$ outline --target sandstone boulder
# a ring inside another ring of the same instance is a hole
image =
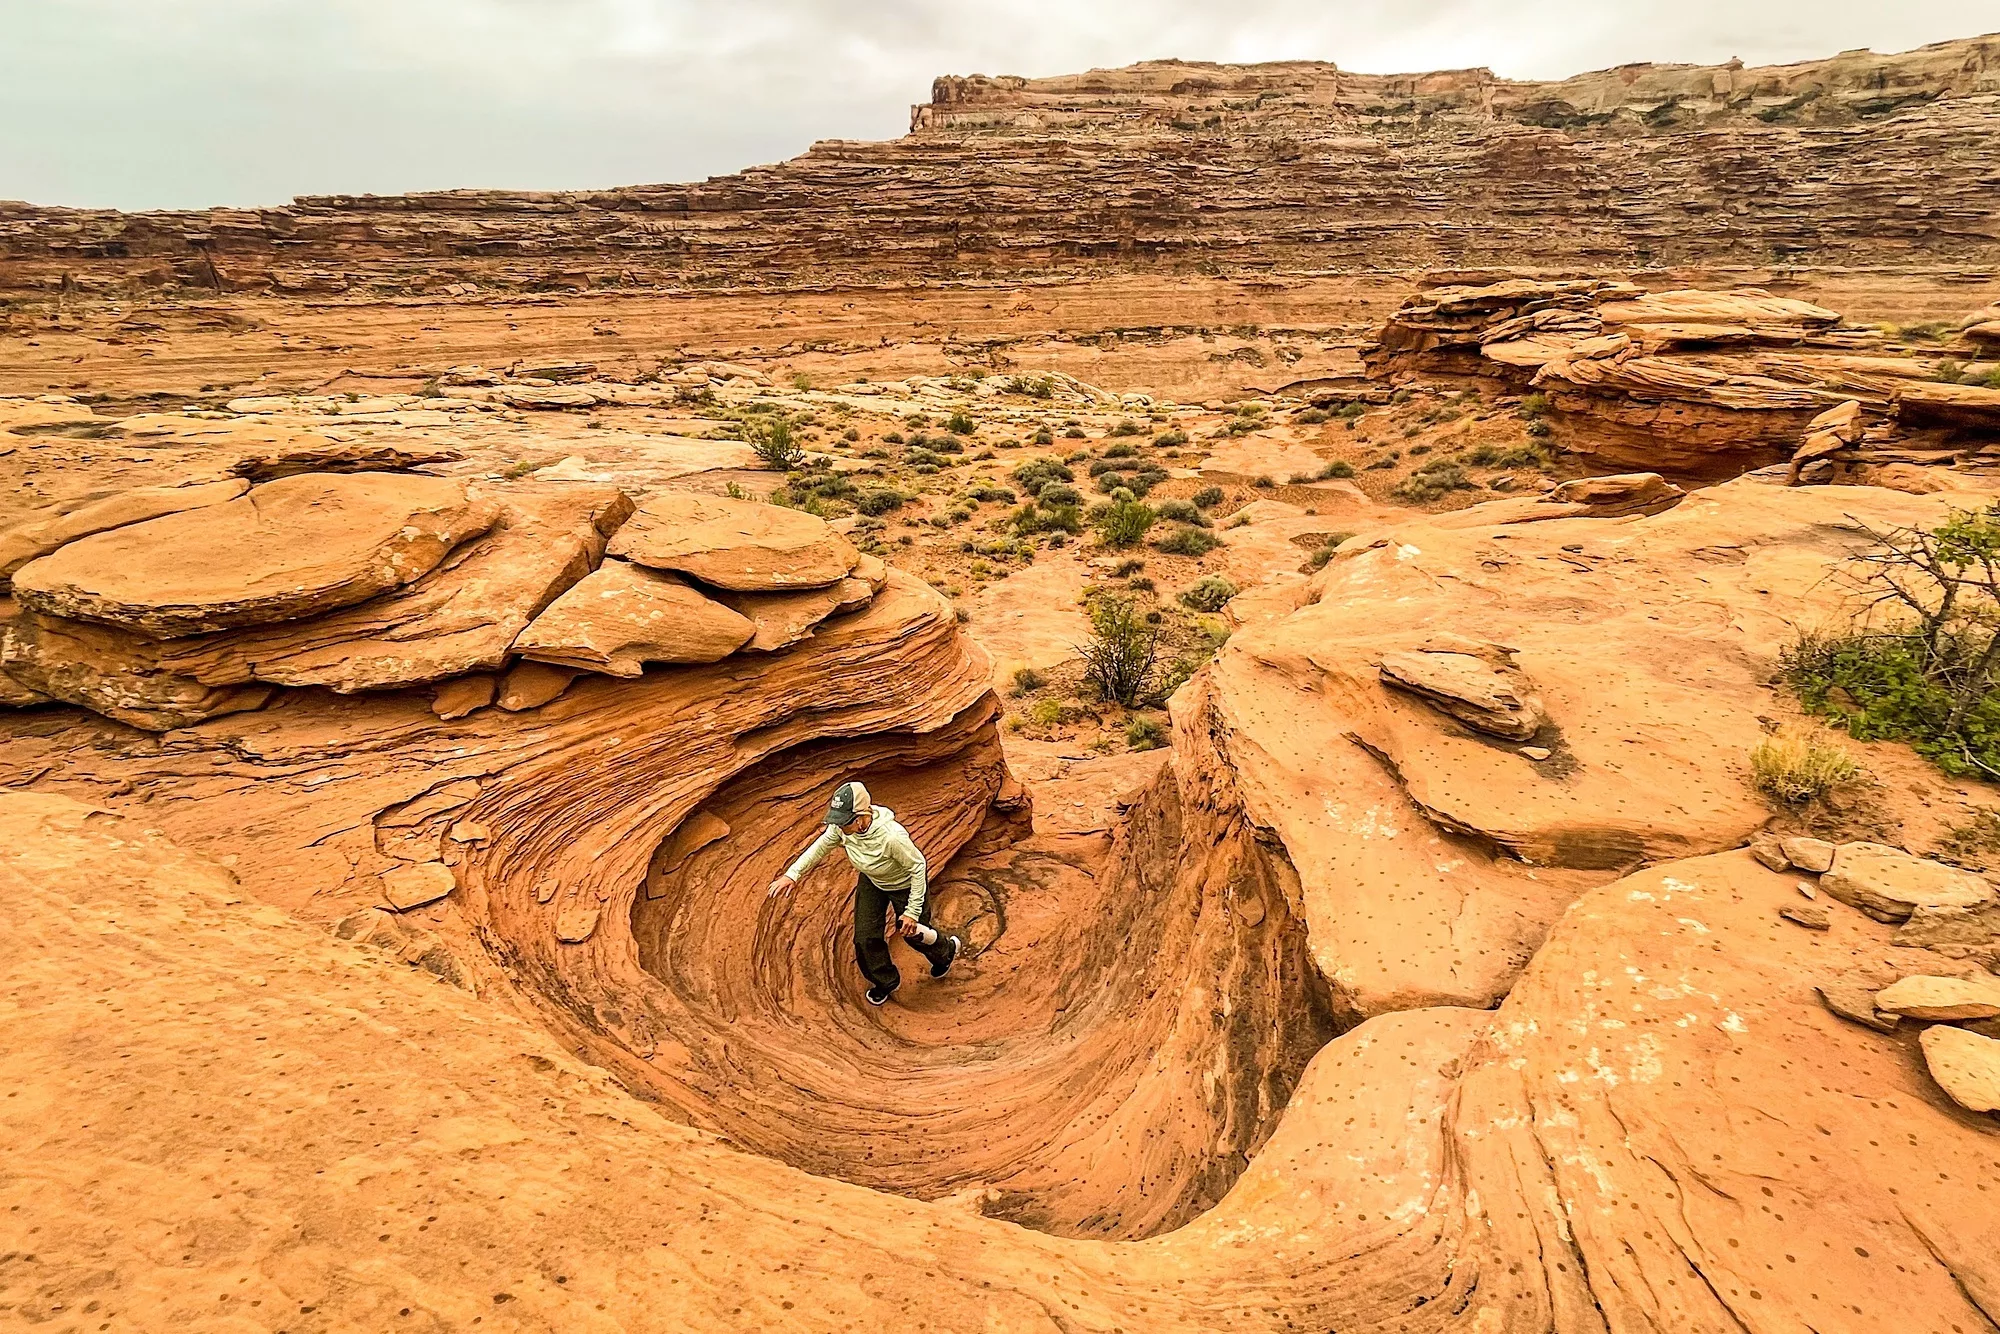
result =
[[[450,895],[456,887],[456,880],[450,868],[441,862],[432,861],[400,866],[383,873],[381,877],[383,896],[389,907],[398,912],[407,911],[436,902]]]
[[[1875,994],[1874,1003],[1878,1010],[1925,1021],[1945,1021],[2000,1017],[2000,978],[1986,977],[1961,978],[1933,976],[1905,977]]]
[[[1927,949],[1951,958],[1974,959],[1991,966],[2000,962],[2000,901],[1990,901],[1977,907],[1918,906],[1897,931],[1894,942],[1901,946]]]
[[[1821,878],[1821,887],[1833,898],[1885,922],[1902,922],[1919,907],[1978,907],[1995,901],[1995,892],[1981,877],[1880,844],[1858,842],[1843,844],[1837,849],[1830,870]]]
[[[1973,1112],[2000,1112],[2000,1040],[1947,1025],[1937,1025],[1924,1031],[1919,1040],[1928,1069],[1940,1087],[1960,1105]]]
[[[1519,741],[1531,740],[1547,720],[1539,701],[1525,690],[1518,672],[1506,672],[1471,654],[1445,651],[1395,652],[1383,655],[1380,668],[1385,683],[1417,695],[1482,733]]]
[[[641,566],[687,574],[715,587],[740,592],[778,591],[822,587],[845,577],[855,568],[861,553],[817,517],[779,506],[683,492],[662,492],[649,497],[612,540],[609,553]]]
[[[1790,865],[1814,874],[1821,874],[1831,869],[1836,850],[1835,845],[1825,840],[1806,836],[1790,836],[1779,840],[1780,849]]]
[[[44,614],[109,624],[162,639],[301,618],[350,605],[420,578],[461,542],[492,527],[498,511],[493,502],[470,499],[461,483],[444,479],[377,473],[302,475],[265,484],[236,499],[83,537],[17,570],[13,580],[19,602]]]
[[[523,661],[508,671],[502,682],[497,702],[503,710],[514,712],[524,711],[539,707],[559,697],[579,674],[579,670],[531,661]]]
[[[677,576],[617,560],[610,560],[563,595],[530,624],[514,644],[515,651],[536,661],[623,677],[640,677],[646,663],[702,663],[719,661],[747,645],[758,631],[754,621],[704,594]]]

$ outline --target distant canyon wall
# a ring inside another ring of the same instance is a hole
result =
[[[1598,271],[1681,265],[1891,268],[1944,274],[2000,272],[2000,35],[1881,55],[1863,51],[1777,67],[1633,65],[1552,82],[1510,82],[1482,69],[1395,76],[1353,74],[1317,61],[1235,66],[1167,60],[1050,79],[943,77],[900,140],[821,142],[796,159],[702,182],[561,193],[461,190],[398,196],[305,196],[282,208],[130,213],[0,203],[0,297],[166,288],[371,294],[669,287],[798,289],[1169,271],[1239,276],[1510,267]]]

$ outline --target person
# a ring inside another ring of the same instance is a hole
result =
[[[890,809],[873,803],[863,783],[851,781],[841,784],[833,793],[822,833],[769,888],[769,897],[785,896],[836,846],[842,847],[858,875],[854,897],[854,941],[857,964],[870,985],[865,995],[870,1005],[883,1005],[900,985],[901,976],[885,939],[888,913],[896,913],[896,932],[929,961],[932,978],[943,978],[960,952],[961,939],[938,932],[930,923],[926,859]]]

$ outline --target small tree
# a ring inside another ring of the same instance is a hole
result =
[[[1128,598],[1105,597],[1096,601],[1089,611],[1093,634],[1088,642],[1076,647],[1085,661],[1085,675],[1105,700],[1132,707],[1140,700],[1152,675],[1157,657],[1160,628],[1148,622]]]
[[[1838,723],[1859,739],[1903,739],[1948,772],[2000,778],[2000,695],[1993,682],[2000,665],[2000,505],[1978,512],[1956,512],[1936,528],[1877,531],[1861,526],[1874,545],[1853,557],[1871,607],[1889,613],[1889,624],[1840,634],[1807,634],[1780,659],[1785,678],[1807,707]]]
[[[750,445],[768,469],[789,472],[804,462],[807,453],[798,441],[789,422],[782,418],[777,418],[766,424],[750,427],[748,431]]]

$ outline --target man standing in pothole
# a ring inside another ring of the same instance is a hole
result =
[[[900,985],[901,975],[892,959],[886,937],[890,911],[896,914],[894,930],[928,961],[932,978],[943,978],[962,947],[958,937],[944,935],[930,926],[926,859],[889,808],[875,805],[863,783],[851,781],[841,784],[833,793],[823,832],[769,888],[770,897],[786,896],[835,845],[843,848],[858,874],[854,898],[854,938],[857,963],[870,984],[865,997],[871,1005],[882,1006]]]

